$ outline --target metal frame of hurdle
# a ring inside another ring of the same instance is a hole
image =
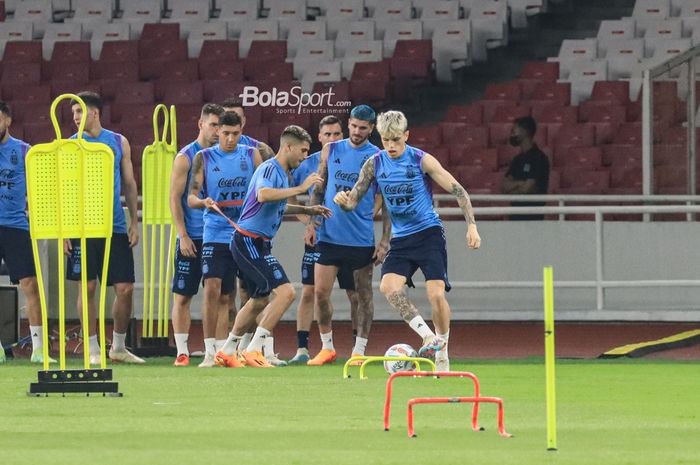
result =
[[[479,405],[482,403],[494,403],[498,405],[497,417],[498,431],[501,436],[507,438],[514,436],[506,432],[504,422],[504,408],[502,399],[495,397],[482,397],[480,394],[480,384],[478,378],[472,372],[424,372],[418,371],[416,372],[398,372],[391,375],[387,381],[384,409],[384,430],[389,432],[390,426],[390,415],[393,384],[394,379],[401,377],[449,377],[468,378],[473,382],[474,388],[474,395],[470,397],[434,397],[414,398],[409,400],[407,405],[408,433],[408,437],[416,437],[413,424],[413,406],[417,404],[456,403],[473,403],[471,421],[471,427],[473,431],[484,431],[485,429],[478,424]]]
[[[343,378],[346,379],[351,377],[349,374],[349,368],[355,361],[362,361],[360,368],[360,379],[362,380],[369,379],[365,375],[365,367],[370,364],[375,362],[394,361],[408,361],[413,363],[416,370],[421,372],[421,363],[425,363],[431,366],[433,373],[436,369],[436,365],[432,360],[420,357],[397,357],[375,356],[354,356],[347,360],[343,368]]]

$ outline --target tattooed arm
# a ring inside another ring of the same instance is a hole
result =
[[[204,174],[203,157],[201,152],[198,152],[195,156],[192,162],[190,182],[188,188],[188,206],[191,208],[203,209],[204,208],[211,208],[216,203],[210,198],[201,199],[198,195],[202,189],[204,181]]]
[[[341,192],[337,193],[333,200],[337,204],[345,211],[350,211],[355,209],[360,201],[368,191],[370,186],[375,180],[375,170],[374,161],[371,157],[364,164],[359,175],[358,181],[355,184],[350,192]]]
[[[465,190],[448,171],[444,169],[437,159],[427,154],[423,157],[422,164],[423,171],[427,174],[441,187],[448,192],[455,196],[459,206],[463,213],[468,225],[467,236],[468,248],[479,248],[481,243],[481,239],[477,231],[472,204],[468,194]]]
[[[275,156],[275,154],[271,147],[265,143],[258,140],[258,144],[257,149],[261,155],[262,161],[265,161]]]

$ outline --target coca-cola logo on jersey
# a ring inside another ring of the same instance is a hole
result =
[[[384,194],[413,194],[413,186],[409,183],[403,183],[396,185],[388,185],[384,187]]]
[[[358,173],[349,173],[341,171],[337,171],[335,175],[335,179],[345,181],[353,184],[357,182],[359,175]]]
[[[220,179],[218,183],[218,187],[220,188],[243,187],[247,186],[247,178],[242,176],[227,179],[225,178]]]

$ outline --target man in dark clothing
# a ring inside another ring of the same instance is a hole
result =
[[[509,144],[520,148],[520,153],[514,157],[502,183],[502,193],[507,194],[547,194],[550,168],[548,159],[533,140],[537,128],[535,120],[528,116],[515,119],[509,139]],[[543,220],[545,215],[511,215],[510,220]],[[512,206],[545,206],[544,202],[518,202],[512,202]]]

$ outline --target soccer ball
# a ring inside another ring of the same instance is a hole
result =
[[[385,357],[418,357],[417,353],[409,344],[395,344],[388,349],[385,354]],[[407,361],[395,361],[387,360],[383,362],[385,370],[390,374],[403,371],[411,371],[415,370],[413,362]]]

